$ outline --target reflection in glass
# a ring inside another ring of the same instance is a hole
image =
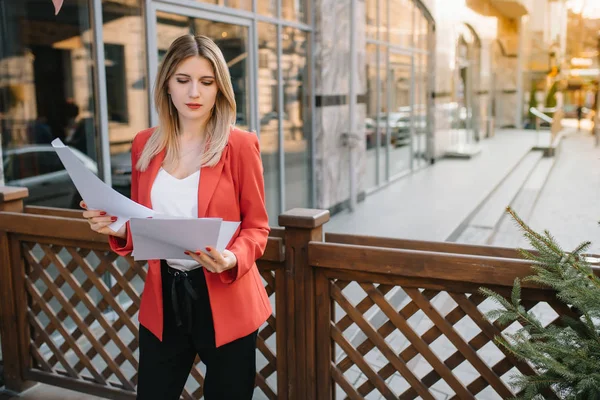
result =
[[[228,0],[225,2],[225,6],[233,8],[240,9],[248,11],[252,11],[252,0]]]
[[[275,0],[259,0],[261,1],[257,1],[257,13],[265,16],[276,17],[277,17],[277,1]]]
[[[249,94],[248,79],[248,29],[242,26],[183,16],[162,12],[157,12],[157,40],[159,60],[163,57],[172,41],[184,34],[200,34],[212,38],[222,51],[229,68],[237,107],[236,125],[242,129],[249,129],[250,123],[249,103],[248,98]]]
[[[389,41],[389,30],[388,28],[391,17],[388,14],[388,0],[378,0],[379,24],[379,40],[385,42]]]
[[[426,51],[428,50],[427,46],[428,32],[429,27],[428,22],[426,18],[420,9],[415,8],[415,25],[416,23],[415,32],[415,43],[414,47],[418,48],[422,50]]]
[[[389,175],[393,176],[406,170],[410,169],[410,150],[412,123],[411,80],[411,56],[390,52],[390,59],[389,77],[390,89],[390,109],[388,115],[388,123],[390,131],[389,152],[390,156],[389,167]]]
[[[426,164],[427,128],[427,81],[426,54],[414,54],[415,67],[414,88],[414,96],[413,123],[414,127],[413,146],[413,160],[415,168],[422,166]]]
[[[311,174],[310,121],[306,111],[306,103],[308,95],[307,53],[308,37],[307,33],[292,27],[283,27],[281,40],[282,50],[282,74],[284,97],[283,102],[284,106],[283,115],[283,134],[285,157],[285,193],[286,203],[283,211],[298,207],[311,207]]]
[[[366,30],[367,38],[372,39],[377,39],[377,32],[378,28],[377,17],[377,10],[378,10],[377,6],[378,0],[367,0],[365,5],[366,9]]]
[[[305,5],[306,0],[281,0],[281,13],[283,19],[295,21],[300,22],[306,22],[306,3]]]
[[[389,39],[391,43],[407,47],[412,47],[413,19],[413,11],[414,7],[413,0],[390,0],[390,32]]]
[[[144,25],[141,7],[129,1],[123,0],[103,0],[102,5],[107,103],[109,126],[109,137],[111,157],[112,183],[114,188],[125,195],[129,196],[131,181],[131,165],[130,146],[135,134],[149,126],[148,105],[148,87],[147,80]]]
[[[219,5],[223,5],[223,0],[195,0],[198,2],[212,4]]]
[[[257,26],[258,36],[258,104],[260,127],[260,141],[264,171],[267,210],[272,225],[277,225],[277,218],[280,211],[280,199],[279,136],[278,96],[277,75],[277,29],[275,25],[259,22]]]
[[[30,196],[25,200],[27,204],[61,207],[78,207],[78,197],[69,177],[50,145],[52,139],[59,138],[74,148],[77,156],[86,168],[97,174],[96,127],[92,68],[93,62],[89,10],[85,2],[65,2],[62,11],[56,16],[51,2],[23,0],[13,2],[7,7],[0,7],[0,17],[4,46],[0,47],[0,110],[0,129],[2,139],[3,165],[6,185],[28,187]]]
[[[377,59],[377,46],[373,44],[368,44],[366,53],[367,103],[367,116],[365,122],[366,151],[367,157],[366,186],[367,189],[377,186],[377,160],[378,156],[384,158],[384,153],[379,149],[386,143],[385,132],[385,126],[380,126],[377,116],[378,104]]]
[[[380,139],[385,150],[381,149],[379,151],[379,171],[380,183],[388,180],[389,176],[387,167],[390,154],[389,154],[390,128],[388,121],[388,104],[390,100],[388,94],[388,85],[389,87],[387,66],[388,54],[388,48],[380,45],[379,50],[379,58],[380,62],[379,67],[379,110],[376,116],[375,123],[380,132]]]

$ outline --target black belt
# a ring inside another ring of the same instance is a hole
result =
[[[174,315],[177,327],[182,327],[183,325],[179,307],[179,299],[178,294],[181,294],[183,298],[183,302],[185,306],[185,312],[187,316],[187,329],[188,333],[192,334],[193,316],[193,310],[190,298],[197,302],[199,296],[191,284],[191,280],[187,272],[168,267],[167,270],[173,277],[171,285],[171,298]]]

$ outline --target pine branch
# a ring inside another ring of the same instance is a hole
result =
[[[547,230],[542,234],[536,233],[521,220],[512,209],[508,210],[536,252],[518,249],[523,258],[533,262],[532,268],[533,274],[524,279],[551,288],[556,292],[556,298],[578,314],[578,318],[561,316],[562,324],[544,326],[536,316],[521,305],[521,288],[519,279],[515,279],[512,291],[508,299],[488,289],[481,288],[480,292],[500,305],[500,308],[486,313],[487,317],[507,326],[516,321],[523,326],[514,333],[495,337],[494,342],[519,359],[530,363],[538,373],[533,376],[514,376],[510,383],[522,389],[516,399],[534,399],[545,398],[544,393],[552,390],[560,399],[600,399],[600,374],[598,366],[600,362],[600,279],[594,274],[594,270],[586,261],[584,253],[590,246],[590,242],[583,242],[571,252],[565,252],[558,244],[553,236]]]
[[[513,218],[530,239],[533,245],[536,239],[544,244],[554,251],[556,255],[562,255],[563,253],[559,247],[555,243],[551,235],[546,231],[547,237],[540,235],[534,231],[521,220],[511,207],[507,207],[507,211]],[[598,279],[592,271],[583,271],[576,261],[572,266],[587,277],[598,288],[600,288],[600,279]],[[584,242],[577,248],[583,247],[588,248],[591,242]]]

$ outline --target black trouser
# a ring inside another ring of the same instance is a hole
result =
[[[139,343],[140,351],[137,400],[174,400],[179,399],[189,375],[197,353],[206,367],[204,383],[204,398],[208,400],[226,399],[231,400],[244,400],[252,398],[256,372],[256,344],[257,332],[217,348],[215,347],[214,330],[207,289],[203,270],[200,268],[183,274],[171,268],[163,261],[161,265],[164,318],[163,338],[162,342],[144,327],[140,325]]]

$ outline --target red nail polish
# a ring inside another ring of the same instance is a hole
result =
[[[111,222],[112,221],[114,222],[118,220],[118,217],[114,216],[112,216],[111,218]]]
[[[82,203],[82,207],[84,208],[88,208],[87,207],[86,203]]]
[[[100,212],[100,214],[101,216],[105,216],[107,213],[103,211],[104,212]]]
[[[184,252],[186,255],[190,255],[190,252],[189,251],[185,251]]]
[[[212,251],[211,247],[206,247],[206,249],[209,253],[210,252]]]
[[[199,251],[195,252],[196,255],[200,255],[203,254]]]

